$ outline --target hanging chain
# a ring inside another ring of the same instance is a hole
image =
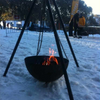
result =
[[[44,0],[43,5],[43,11],[42,9],[43,16],[41,13],[41,19],[40,26],[40,30],[38,42],[37,51],[37,55],[36,53],[37,57],[39,53],[42,45],[43,37],[44,24],[45,14],[45,0]],[[43,23],[43,28],[41,27],[42,25]],[[41,32],[42,30],[42,34]]]
[[[59,38],[60,45],[63,51],[66,58],[68,59],[68,58],[65,51],[63,46]]]

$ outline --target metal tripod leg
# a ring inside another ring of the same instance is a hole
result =
[[[46,0],[47,2],[49,12],[52,25],[53,29],[56,42],[59,54],[61,62],[62,68],[64,75],[66,83],[68,90],[70,100],[74,100],[73,97],[70,85],[68,77],[65,66],[63,59],[63,57],[60,45],[59,40],[59,39],[56,29],[54,22],[53,16],[51,10],[51,8],[49,0]]]
[[[14,56],[16,51],[21,39],[24,32],[26,26],[28,22],[32,12],[33,8],[35,4],[36,0],[34,0],[28,15],[27,17],[24,25],[21,32],[17,41],[14,49],[11,56],[5,71],[3,76],[6,76],[7,73],[9,68]]]
[[[64,31],[65,36],[67,40],[72,54],[77,67],[79,67],[79,64],[78,63],[75,55],[72,47],[69,39],[65,29],[64,26],[63,22],[61,17],[57,6],[55,0],[52,0],[55,6],[55,8],[57,12],[59,18],[63,29]]]

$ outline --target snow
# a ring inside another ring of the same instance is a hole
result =
[[[13,59],[7,74],[7,77],[3,77],[3,75],[9,60],[12,53],[17,40],[20,33],[20,30],[14,30],[6,29],[8,30],[0,29],[0,100],[69,100],[68,92],[66,86],[65,81],[63,76],[56,81],[52,82],[47,85],[43,82],[41,82],[36,79],[30,75],[26,68],[24,60],[25,57],[30,56],[36,55],[38,39],[39,34],[37,33],[39,32],[25,31],[24,33],[20,43]],[[68,57],[69,61],[68,69],[66,71],[68,72],[68,76],[70,81],[71,88],[73,93],[74,100],[100,100],[100,35],[95,35],[85,36],[81,39],[80,39],[69,37],[71,43],[76,56],[77,60],[79,64],[79,68],[77,68],[72,55],[65,37],[63,33],[63,31],[58,31],[59,36],[64,47],[66,53]],[[43,37],[43,41],[41,51],[38,55],[49,55],[49,48],[51,48],[56,52],[54,56],[59,56],[58,53],[54,36],[53,32],[45,32]]]

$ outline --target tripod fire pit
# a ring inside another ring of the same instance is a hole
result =
[[[31,57],[26,57],[25,59],[25,63],[27,68],[29,72],[32,76],[40,81],[45,82],[51,82],[56,80],[60,78],[63,74],[63,73],[61,65],[60,58],[59,57],[55,57],[58,63],[54,62],[56,61],[51,60],[49,63],[49,65],[47,61],[49,60],[50,56],[29,56]],[[69,63],[68,59],[66,59],[64,58],[65,67],[67,68],[68,67],[68,63]]]
[[[63,45],[61,44],[59,36],[57,32],[55,24],[50,1],[52,1],[55,8],[55,12],[56,11],[63,29],[64,33],[65,36],[69,46],[75,62],[78,68],[79,66],[76,58],[72,47],[68,36],[66,31],[64,25],[62,18],[61,18],[59,10],[55,1],[56,0],[41,0],[41,4],[43,1],[43,7],[41,9],[43,12],[41,15],[44,15],[41,18],[41,23],[43,18],[44,19],[45,14],[45,10],[47,10],[49,13],[49,17],[51,21],[51,23],[54,33],[54,35],[57,47],[59,55],[59,57],[51,58],[51,60],[49,56],[38,56],[38,54],[39,54],[42,43],[43,34],[43,30],[42,33],[42,35],[39,35],[38,46],[37,50],[37,54],[36,56],[26,57],[25,59],[25,63],[28,70],[31,75],[41,81],[46,82],[51,82],[56,80],[62,76],[64,73],[64,76],[66,84],[67,87],[70,100],[74,100],[68,76],[66,69],[68,65],[69,61],[66,57],[66,59],[64,58],[63,57],[62,48],[64,53],[65,53],[64,50]],[[37,0],[33,0],[33,2],[26,19],[23,27],[20,34],[13,51],[6,68],[4,73],[3,76],[6,76],[7,73],[11,63],[15,54],[21,39],[23,35],[25,29],[28,23],[33,9],[35,5]],[[43,8],[43,10],[42,9]]]

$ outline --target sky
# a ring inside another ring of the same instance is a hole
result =
[[[88,6],[92,7],[93,13],[93,14],[97,14],[100,15],[100,0],[83,0],[87,5]]]

